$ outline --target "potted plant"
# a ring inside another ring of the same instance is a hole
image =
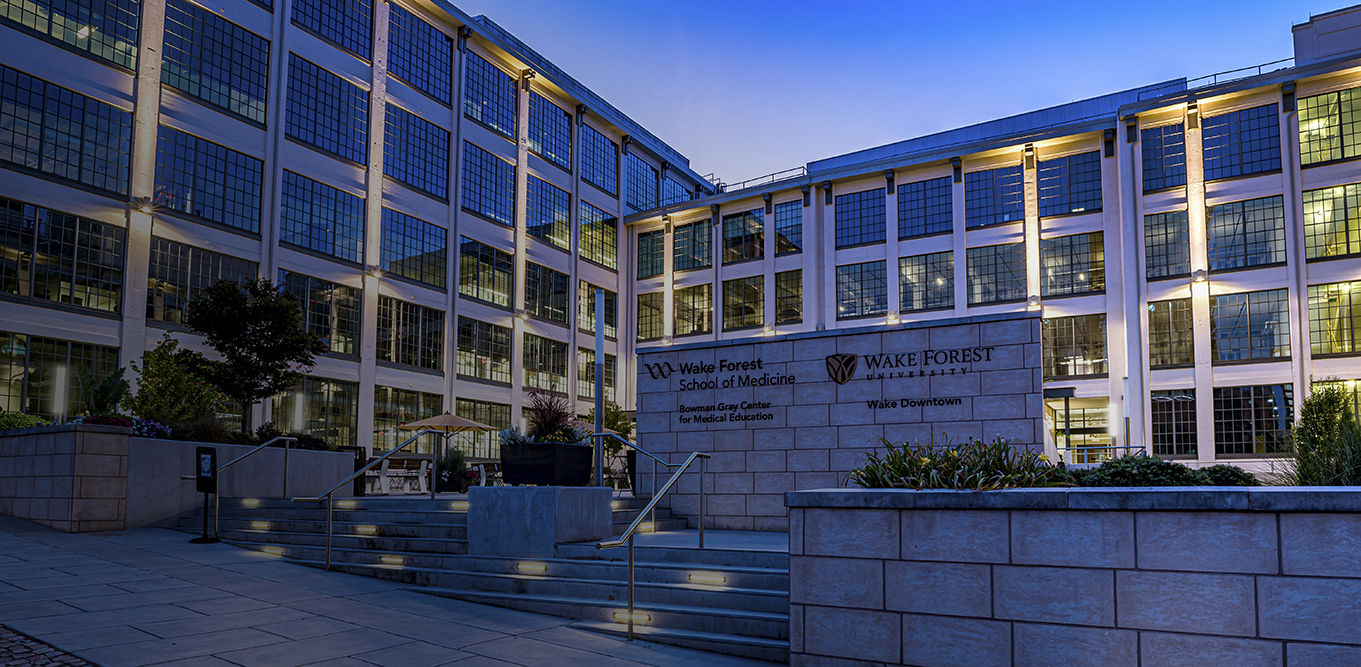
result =
[[[573,426],[573,416],[565,399],[559,396],[535,391],[530,393],[528,402],[529,412],[527,433],[523,434],[513,428],[501,431],[501,460],[502,476],[507,485],[583,486],[589,483],[591,470],[593,449],[590,445],[590,434],[580,431]]]
[[[450,448],[443,453],[438,462],[438,477],[435,481],[435,492],[440,493],[449,492],[460,493],[466,491],[467,479],[465,475],[466,471],[465,453],[455,448]]]

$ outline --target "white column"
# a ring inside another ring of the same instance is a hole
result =
[[[1191,286],[1196,404],[1198,461],[1211,463],[1215,457],[1213,398],[1213,374],[1211,348],[1209,282],[1192,282]],[[1184,125],[1185,162],[1187,174],[1187,210],[1191,267],[1193,275],[1198,270],[1208,270],[1206,191],[1204,180],[1204,167],[1200,125],[1203,119],[1196,115],[1197,126],[1192,129],[1189,114]]]

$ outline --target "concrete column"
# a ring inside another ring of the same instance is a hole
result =
[[[818,290],[818,317],[817,328],[833,329],[838,326],[836,314],[837,295],[836,270],[836,238],[834,196],[834,190],[829,187],[825,189],[820,185],[812,193],[816,219],[815,225],[817,233],[814,239],[820,239],[821,245],[817,275],[817,283],[826,288]],[[833,193],[833,204],[826,204],[829,193]]]
[[[1033,155],[1028,159],[1023,153],[1024,221],[1024,236],[1026,264],[1027,297],[1041,295],[1040,237],[1041,231],[1038,208],[1038,155]]]
[[[285,141],[286,105],[289,65],[290,21],[292,0],[279,0],[273,17],[268,92],[271,103],[267,105],[268,127],[274,128],[269,134],[263,164],[262,208],[260,221],[261,247],[261,276],[277,282],[280,268],[278,252],[281,222],[279,212],[281,208],[282,168],[279,158],[281,146]],[[276,421],[272,414],[273,400],[266,400],[257,409],[260,423]],[[366,337],[361,328],[360,337],[361,346]]]
[[[955,299],[954,316],[959,317],[966,316],[968,307],[967,256],[966,212],[965,189],[963,174],[963,166],[961,161],[961,176],[957,183],[952,181],[952,237],[954,276],[954,289]]]
[[[1309,332],[1308,283],[1301,183],[1301,166],[1299,145],[1298,114],[1297,110],[1283,111],[1280,119],[1281,125],[1282,173],[1284,182],[1284,222],[1287,233],[1287,259],[1290,268],[1288,285],[1290,321],[1299,324],[1291,327],[1291,376],[1294,383],[1294,419],[1299,419],[1302,402],[1309,395],[1312,370],[1312,352]]]
[[[776,313],[775,264],[776,245],[775,204],[772,196],[768,194],[771,199],[765,201],[763,229],[763,322],[766,326],[775,327]]]
[[[1194,368],[1197,406],[1197,459],[1202,462],[1212,462],[1215,457],[1213,407],[1213,377],[1210,322],[1210,282],[1193,283],[1191,289],[1195,364]],[[1197,113],[1195,129],[1191,127],[1189,114],[1185,124],[1185,156],[1187,175],[1187,207],[1191,265],[1192,273],[1201,269],[1208,270],[1208,252],[1203,153],[1201,124],[1203,120]]]
[[[671,229],[664,236],[664,271],[663,308],[663,337],[670,336],[674,326],[674,314],[675,268],[674,256],[675,240],[675,222],[669,222],[665,224]]]
[[[454,389],[457,376],[457,317],[460,276],[458,267],[460,262],[458,219],[461,210],[462,118],[463,83],[466,61],[464,39],[455,38],[450,118],[451,132],[449,184],[449,207],[446,219],[446,269],[448,297],[445,325],[446,336],[445,353],[448,357],[444,386],[443,409],[450,413],[456,413],[456,397]]]
[[[1130,426],[1129,444],[1142,445],[1151,454],[1151,385],[1148,358],[1148,327],[1145,286],[1146,274],[1143,249],[1142,218],[1143,209],[1141,145],[1138,141],[1138,128],[1136,124],[1136,142],[1127,142],[1126,128],[1118,126],[1116,139],[1119,180],[1120,211],[1116,221],[1121,240],[1118,256],[1121,266],[1123,303],[1120,310],[1123,314],[1127,345],[1125,349],[1129,392],[1125,399]],[[1137,116],[1126,121],[1137,123]],[[1113,255],[1107,247],[1107,258]]]
[[[359,379],[357,444],[372,453],[373,448],[373,431],[363,425],[373,425],[375,407],[377,314],[382,280],[368,274],[367,268],[381,265],[381,217],[383,198],[383,167],[385,140],[386,57],[387,53],[389,4],[375,2],[373,20],[374,42],[374,57],[371,70],[368,166],[366,172],[365,229],[365,244],[363,258],[365,273],[363,288],[362,331],[374,333],[362,340]]]
[[[901,297],[900,293],[901,281],[899,266],[897,204],[896,187],[890,187],[886,177],[885,184],[886,193],[885,212],[886,236],[886,266],[888,313],[901,313]]]

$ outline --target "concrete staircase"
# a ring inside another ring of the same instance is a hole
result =
[[[371,497],[336,501],[332,547],[332,569],[406,583],[427,594],[577,619],[576,627],[622,635],[627,627],[627,549],[599,550],[592,544],[559,544],[554,558],[533,560],[467,555],[466,501],[412,497]],[[647,534],[640,534],[635,547],[635,633],[640,639],[779,662],[788,660],[788,554],[783,552],[645,546]],[[326,511],[323,503],[294,503],[284,499],[222,499],[220,537],[231,544],[268,552],[314,566],[324,566]],[[614,534],[621,534],[646,503],[646,499],[618,498],[614,506]],[[658,531],[683,530],[687,522],[659,509],[655,519]],[[201,515],[181,519],[178,529],[197,533],[202,527]]]

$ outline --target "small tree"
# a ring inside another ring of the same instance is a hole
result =
[[[615,432],[625,440],[631,440],[634,426],[627,414],[620,406],[610,401],[605,401],[602,424],[605,428]],[[612,438],[605,438],[605,451],[607,456],[616,456],[623,446],[619,441]],[[593,407],[589,412],[585,420],[593,429],[595,422],[595,411]]]
[[[295,385],[314,363],[314,357],[327,349],[319,337],[306,331],[303,314],[295,298],[268,280],[220,281],[199,292],[188,304],[185,321],[194,332],[204,336],[209,346],[221,356],[221,361],[208,360],[193,352],[195,366],[222,393],[240,403],[243,413],[242,432],[249,432],[247,416],[251,406],[258,401],[280,393]]]
[[[1302,402],[1299,421],[1291,430],[1292,456],[1281,461],[1282,470],[1273,476],[1276,484],[1324,486],[1361,484],[1361,427],[1356,422],[1350,397],[1337,382],[1311,382],[1310,395]]]
[[[224,395],[193,370],[192,352],[178,348],[178,341],[167,333],[155,348],[143,354],[140,369],[135,363],[131,366],[140,376],[138,390],[135,396],[127,402],[128,409],[137,417],[175,426],[192,422],[213,411],[214,406],[226,400]]]

